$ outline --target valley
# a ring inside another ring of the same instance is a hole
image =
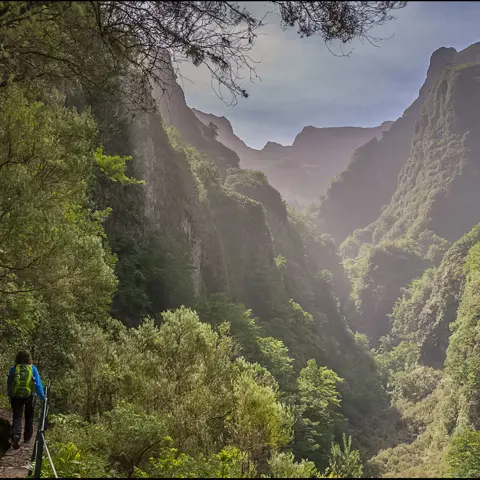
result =
[[[424,80],[416,98],[395,121],[387,117],[376,126],[315,127],[305,122],[290,146],[267,140],[256,150],[236,134],[236,121],[195,108],[179,77],[178,61],[206,66],[210,77],[245,101],[250,101],[234,66],[249,67],[245,59],[263,25],[245,6],[223,2],[0,2],[0,366],[7,373],[18,351],[29,350],[42,377],[50,385],[47,448],[40,471],[45,478],[165,478],[478,478],[480,472],[480,42],[460,49],[438,45],[424,65]],[[278,9],[279,29],[291,29],[293,43],[316,36],[326,42],[366,39],[367,27],[392,21],[391,13],[407,11],[406,2],[270,2]],[[8,470],[12,449],[3,432],[0,473]],[[6,419],[11,391],[0,387],[0,407]],[[22,459],[31,451],[28,443],[22,442]],[[301,94],[289,85],[292,96]]]

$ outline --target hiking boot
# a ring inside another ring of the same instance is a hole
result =
[[[33,435],[33,433],[27,433],[29,434],[24,434],[24,443],[29,443]]]
[[[18,436],[14,436],[12,441],[12,445],[13,449],[18,450],[20,447],[19,443],[20,441],[20,437]]]

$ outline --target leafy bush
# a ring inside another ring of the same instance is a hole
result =
[[[58,418],[51,435],[59,456],[64,456],[69,473],[73,467],[75,455],[100,455],[108,469],[122,476],[131,476],[134,472],[154,475],[163,469],[182,468],[190,469],[194,458],[196,476],[203,467],[202,474],[214,476],[214,472],[237,472],[241,465],[243,473],[252,471],[253,464],[266,458],[289,442],[292,434],[293,412],[279,401],[278,385],[268,371],[261,367],[233,357],[234,345],[223,323],[216,333],[210,325],[200,322],[196,313],[184,307],[176,311],[163,313],[163,323],[158,326],[148,318],[138,329],[113,328],[108,333],[95,326],[84,326],[81,330],[81,341],[71,353],[71,372],[57,388],[56,396],[63,398],[67,408],[82,413],[87,422],[75,417]],[[74,455],[67,454],[72,449],[62,444],[73,443],[78,450]],[[80,463],[77,475],[84,475]],[[234,450],[225,449],[229,444]],[[149,461],[151,457],[159,460]]]
[[[447,472],[451,477],[458,478],[478,478],[480,475],[480,432],[475,430],[467,430],[455,435],[452,439],[450,445],[447,450],[445,460],[447,464]]]
[[[322,477],[316,468],[314,463],[306,460],[302,460],[299,462],[294,462],[294,456],[292,452],[283,452],[274,454],[268,463],[270,468],[270,478],[320,478]]]
[[[298,410],[299,418],[296,425],[297,439],[293,449],[298,456],[306,456],[314,461],[319,468],[326,465],[328,457],[328,447],[334,438],[337,428],[342,425],[344,420],[338,409],[340,402],[340,397],[336,387],[341,380],[334,372],[325,367],[317,367],[315,360],[309,360],[305,368],[301,370],[297,383],[299,395],[298,402]]]
[[[361,478],[363,474],[363,468],[358,450],[351,450],[351,438],[350,436],[347,442],[345,432],[342,437],[343,445],[343,449],[337,444],[332,444],[332,446],[329,461],[329,465],[326,471],[326,477],[329,478],[335,477],[346,478]]]
[[[253,463],[248,460],[248,456],[243,453],[235,447],[227,447],[216,454],[212,454],[206,457],[201,455],[197,458],[181,453],[176,448],[170,447],[165,447],[157,459],[151,458],[150,463],[143,471],[136,467],[133,478],[255,478],[256,472]]]

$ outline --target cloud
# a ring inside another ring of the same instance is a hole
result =
[[[374,126],[384,121],[398,118],[415,98],[424,79],[431,54],[440,46],[452,46],[459,50],[479,40],[477,22],[480,6],[477,2],[411,2],[403,9],[395,13],[397,19],[375,29],[373,35],[384,38],[393,37],[381,42],[379,47],[357,41],[346,47],[354,50],[349,57],[336,57],[331,54],[319,38],[300,39],[294,30],[281,31],[276,15],[269,15],[267,24],[251,53],[252,58],[260,62],[256,69],[262,80],[252,83],[246,78],[242,83],[251,96],[247,99],[241,99],[236,107],[228,107],[214,94],[209,75],[205,68],[185,64],[181,66],[181,73],[191,81],[184,80],[182,85],[189,105],[204,111],[226,117],[230,120],[236,134],[252,147],[261,148],[269,140],[289,145],[305,125],[324,126],[338,126],[345,125]],[[265,11],[265,4],[258,2],[244,2],[253,13],[259,16]]]

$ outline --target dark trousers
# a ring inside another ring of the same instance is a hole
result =
[[[34,397],[30,396],[28,399],[16,398],[11,398],[11,405],[13,413],[12,432],[12,438],[16,437],[21,438],[21,428],[23,412],[25,411],[24,434],[24,441],[29,441],[33,435],[34,417]]]

